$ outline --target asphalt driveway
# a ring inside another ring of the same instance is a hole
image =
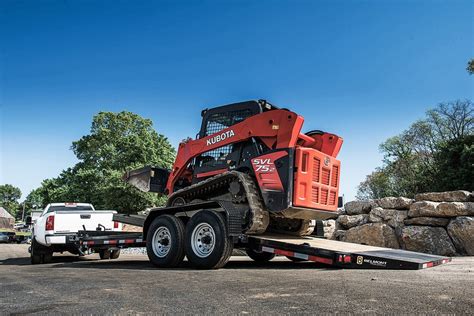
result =
[[[152,266],[145,255],[123,255],[117,260],[100,261],[97,255],[81,258],[65,255],[55,256],[52,264],[30,266],[26,245],[0,244],[0,314],[59,313],[103,314],[148,313],[250,314],[312,313],[447,313],[471,313],[474,309],[474,257],[455,258],[451,263],[437,267],[418,271],[347,270],[327,268],[313,263],[293,263],[284,258],[277,258],[266,264],[257,264],[244,257],[233,257],[227,266],[221,270],[205,271],[191,269],[185,262],[182,268],[170,270],[160,270]]]

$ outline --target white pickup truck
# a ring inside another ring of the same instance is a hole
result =
[[[49,263],[54,252],[62,252],[67,251],[74,254],[83,254],[76,244],[78,231],[85,230],[121,231],[123,224],[113,221],[113,214],[118,212],[110,210],[95,210],[92,204],[82,203],[52,203],[47,205],[45,209],[33,224],[32,239],[30,250],[31,264]],[[119,257],[120,249],[112,247],[105,247],[99,250],[100,259],[115,259]]]

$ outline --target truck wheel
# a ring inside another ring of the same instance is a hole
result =
[[[221,214],[214,211],[207,210],[196,213],[189,221],[186,227],[186,238],[185,249],[188,260],[196,267],[204,269],[216,269],[224,266],[231,256],[233,249],[233,241],[228,237],[226,224],[224,218]]]
[[[252,259],[257,262],[261,262],[261,263],[270,261],[271,260],[275,257],[275,254],[267,252],[260,251],[254,250],[256,249],[247,248],[246,251],[247,255]]]
[[[112,250],[110,253],[110,259],[118,259],[120,255],[120,249],[115,249],[117,250]]]
[[[99,255],[101,260],[111,259],[110,258],[110,250],[106,249],[104,250],[99,250]]]
[[[161,215],[152,222],[148,230],[146,241],[147,254],[150,260],[155,266],[163,268],[170,268],[178,266],[184,260],[184,225],[180,219],[171,215]]]
[[[41,254],[40,254],[38,245],[35,239],[36,238],[32,238],[30,254],[31,264],[41,264],[43,259]]]
[[[43,263],[51,263],[53,256],[53,252],[51,251],[47,251],[42,255],[43,257]]]

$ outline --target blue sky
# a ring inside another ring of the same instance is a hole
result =
[[[71,142],[88,133],[92,116],[97,112],[129,110],[153,120],[157,131],[167,136],[175,147],[184,138],[195,135],[200,125],[200,109],[244,100],[264,98],[277,105],[289,108],[305,117],[305,130],[320,129],[343,136],[345,142],[339,157],[343,164],[341,190],[348,200],[354,197],[358,183],[382,161],[377,146],[388,137],[398,134],[439,102],[466,98],[473,99],[474,78],[465,71],[467,60],[474,57],[474,1],[145,1],[16,1],[2,0],[0,8],[0,183],[10,183],[21,188],[24,197],[45,178],[57,176],[61,170],[73,165],[77,160],[70,150]]]

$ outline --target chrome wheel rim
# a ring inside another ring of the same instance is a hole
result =
[[[171,248],[171,235],[169,229],[166,227],[162,226],[157,229],[154,234],[152,240],[152,245],[153,251],[156,256],[160,258],[167,256]]]
[[[194,229],[191,235],[191,244],[193,252],[200,258],[204,258],[209,256],[212,252],[214,250],[215,244],[216,239],[214,229],[207,223],[199,223]]]

